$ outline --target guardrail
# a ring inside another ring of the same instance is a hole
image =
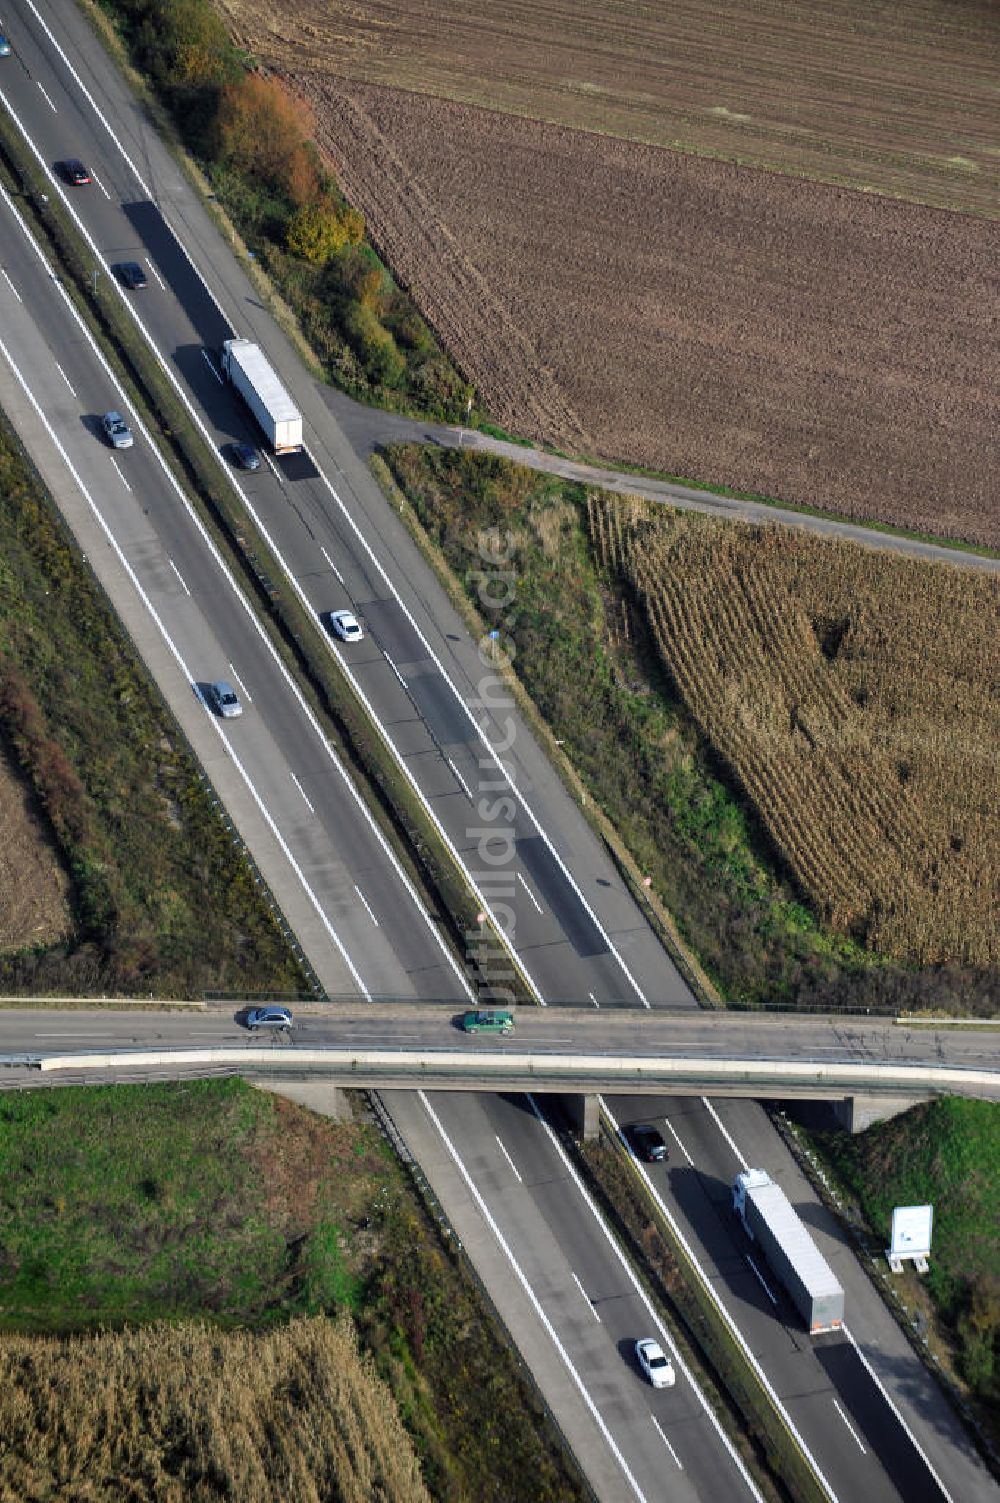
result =
[[[20,1054],[9,1058],[44,1072],[182,1071],[200,1067],[245,1071],[286,1069],[319,1073],[346,1085],[481,1090],[532,1090],[702,1094],[707,1090],[721,1094],[824,1097],[840,1097],[857,1093],[922,1098],[944,1093],[1000,1099],[1000,1071],[935,1065],[773,1059],[733,1060],[688,1056],[673,1057],[427,1050],[412,1051],[278,1046],[267,1047],[135,1050],[96,1053]]]

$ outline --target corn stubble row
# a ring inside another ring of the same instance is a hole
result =
[[[639,500],[592,493],[587,500],[590,528],[600,563],[630,588],[644,612],[667,670],[696,722],[743,789],[798,884],[827,923],[884,953],[926,964],[949,959],[988,966],[1000,960],[1000,918],[996,874],[1000,867],[1000,775],[996,753],[1000,740],[1000,582],[990,576],[908,559],[783,528],[726,523],[672,513]]]
[[[403,1503],[429,1503],[419,1466],[390,1392],[359,1353],[351,1321],[345,1316],[334,1323],[323,1318],[297,1321],[270,1333],[222,1332],[202,1325],[158,1326],[117,1334],[61,1338],[5,1337],[0,1342],[0,1503],[37,1499],[137,1500],[176,1503],[226,1498],[248,1503],[316,1503],[333,1497],[353,1503],[383,1499]]]

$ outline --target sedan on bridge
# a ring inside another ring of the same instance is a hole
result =
[[[468,1010],[462,1015],[461,1026],[466,1033],[488,1032],[506,1035],[515,1028],[513,1013],[497,1010]]]
[[[247,1014],[246,1025],[251,1032],[262,1029],[289,1031],[292,1027],[293,1019],[291,1011],[286,1008],[273,1006],[253,1009]]]

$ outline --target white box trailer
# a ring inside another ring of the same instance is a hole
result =
[[[224,342],[222,353],[222,367],[228,378],[244,399],[276,455],[301,450],[303,439],[302,416],[258,345],[245,339],[231,339]]]
[[[750,1169],[737,1175],[733,1188],[733,1206],[750,1238],[759,1243],[772,1270],[781,1280],[811,1334],[839,1329],[844,1321],[844,1291],[781,1188],[761,1169]]]

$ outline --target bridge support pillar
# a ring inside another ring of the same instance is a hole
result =
[[[599,1137],[600,1123],[599,1098],[597,1094],[567,1094],[562,1096],[563,1107],[574,1130],[580,1134],[584,1141],[594,1141]]]
[[[860,1133],[875,1123],[886,1120],[904,1112],[917,1103],[913,1098],[897,1098],[878,1095],[855,1095],[831,1103],[838,1125],[852,1134]]]

